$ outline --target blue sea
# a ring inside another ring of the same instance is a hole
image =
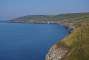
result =
[[[63,25],[53,24],[29,24],[13,23],[0,23],[0,60],[45,60],[45,57],[47,53],[49,48],[57,42],[62,39],[67,35],[68,35],[68,29],[66,29]]]

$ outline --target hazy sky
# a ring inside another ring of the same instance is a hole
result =
[[[3,19],[9,19],[22,16],[27,15],[31,15],[31,14],[36,15],[40,14],[38,15],[42,15],[47,14],[45,15],[50,14],[57,14],[64,13],[79,12],[89,12],[89,0],[0,0],[0,18]]]

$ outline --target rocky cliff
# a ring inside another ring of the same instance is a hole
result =
[[[46,60],[89,60],[89,20],[85,21],[87,20],[85,20],[81,21],[81,22],[74,25],[73,26],[75,27],[71,34],[68,34],[70,35],[64,38],[64,39],[57,43],[49,49],[49,50],[46,56]]]

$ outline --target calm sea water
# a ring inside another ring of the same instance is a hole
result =
[[[49,48],[58,41],[68,34],[68,30],[63,27],[62,25],[52,24],[21,24],[13,23],[15,24],[11,23],[0,23],[0,60],[45,60],[45,55],[46,55]]]

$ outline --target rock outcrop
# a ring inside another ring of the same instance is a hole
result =
[[[58,47],[59,46],[55,45],[53,47],[49,49],[47,56],[46,54],[46,59],[44,60],[61,60],[63,57],[64,59],[64,57],[68,52],[68,48],[66,48],[62,46]]]

